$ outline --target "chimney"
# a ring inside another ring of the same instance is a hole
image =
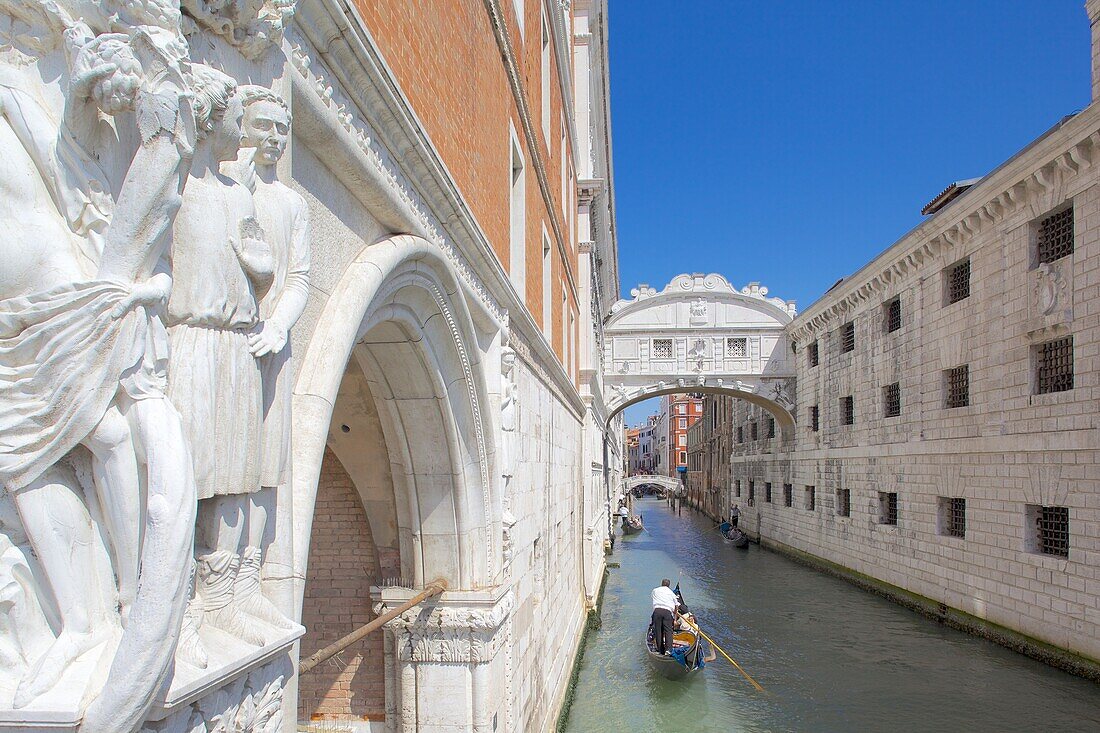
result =
[[[1094,102],[1100,100],[1100,0],[1086,0],[1085,5],[1091,28],[1091,64],[1092,98]]]

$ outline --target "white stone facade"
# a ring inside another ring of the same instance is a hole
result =
[[[1,8],[0,144],[11,189],[27,193],[0,211],[10,236],[0,266],[5,375],[0,393],[0,730],[269,733],[296,728],[297,649],[319,477],[326,447],[341,460],[359,492],[375,541],[398,554],[400,580],[414,589],[442,577],[449,590],[421,614],[410,612],[386,628],[384,731],[547,731],[560,708],[586,613],[600,591],[612,489],[622,477],[619,446],[606,440],[600,315],[618,290],[606,83],[606,5],[578,3],[574,16],[587,56],[577,69],[586,95],[583,133],[585,190],[577,223],[582,252],[581,388],[527,311],[358,17],[329,0],[255,3],[59,3],[10,3]],[[255,156],[241,155],[238,113],[250,125],[247,81],[279,129],[280,143],[254,142]],[[294,417],[268,437],[269,400],[285,397]],[[408,589],[386,587],[374,594],[379,608],[399,602]],[[292,308],[263,298],[292,290],[304,298]],[[283,354],[273,387],[261,358]],[[555,41],[570,46],[562,17],[554,15]],[[270,443],[285,454],[269,465],[258,447]],[[56,282],[25,280],[25,272],[62,273]],[[200,256],[208,251],[227,264],[219,271]],[[64,417],[39,406],[76,406]],[[17,226],[34,210],[34,232]]]
[[[740,502],[743,524],[767,541],[787,546],[1092,660],[1100,660],[1100,457],[1096,440],[1100,326],[1100,107],[1097,103],[1061,122],[802,312],[788,327],[797,372],[796,427],[793,433],[734,445],[724,504]],[[1042,394],[1040,368],[1044,344],[1071,337],[1071,389]],[[1041,221],[1072,208],[1072,252],[1043,263],[1038,252]],[[952,399],[950,369],[968,366],[968,399]],[[738,401],[732,425],[745,426],[766,414],[757,407]],[[951,290],[953,266],[969,261],[968,294]],[[1043,507],[1050,508],[1046,553],[1036,519]],[[965,501],[965,528],[951,521],[952,499]],[[854,323],[854,348],[846,349],[844,326]],[[1068,515],[1068,551],[1063,553],[1059,534]],[[900,298],[900,323],[891,323],[891,302]],[[755,481],[755,506],[746,507],[748,481]],[[772,483],[772,502],[763,501],[763,482]],[[896,495],[896,520],[891,514],[891,495]],[[817,405],[819,430],[812,425]]]

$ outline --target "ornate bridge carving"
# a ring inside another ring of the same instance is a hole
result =
[[[795,302],[767,297],[768,289],[755,282],[737,290],[720,274],[681,274],[660,291],[643,284],[631,291],[632,299],[616,302],[605,325],[604,361],[609,371],[604,374],[606,397],[612,415],[637,402],[656,396],[687,392],[731,394],[763,406],[774,415],[780,428],[793,427],[795,402],[794,363],[785,328],[795,316]]]

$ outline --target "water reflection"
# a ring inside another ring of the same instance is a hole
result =
[[[679,519],[658,499],[637,503],[645,518],[646,532],[619,540],[605,594],[602,629],[590,635],[567,732],[579,733],[627,731],[634,733],[824,731],[1003,731],[1029,728],[1051,731],[1100,731],[1100,685],[1065,674],[988,642],[942,626],[852,586],[754,546],[740,551],[725,542],[707,518],[686,511]],[[722,657],[683,682],[668,681],[651,668],[644,654],[643,636],[650,612],[649,592],[664,577],[680,581],[685,597],[707,632],[767,690],[760,694]]]

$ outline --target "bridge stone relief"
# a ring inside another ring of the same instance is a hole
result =
[[[768,296],[768,289],[755,281],[738,290],[720,274],[679,274],[661,292],[643,283],[631,291],[631,299],[616,302],[605,324],[604,381],[610,413],[615,414],[638,401],[667,394],[689,392],[732,394],[771,410],[781,428],[793,426],[795,393],[793,354],[784,330],[796,314],[794,302]]]

